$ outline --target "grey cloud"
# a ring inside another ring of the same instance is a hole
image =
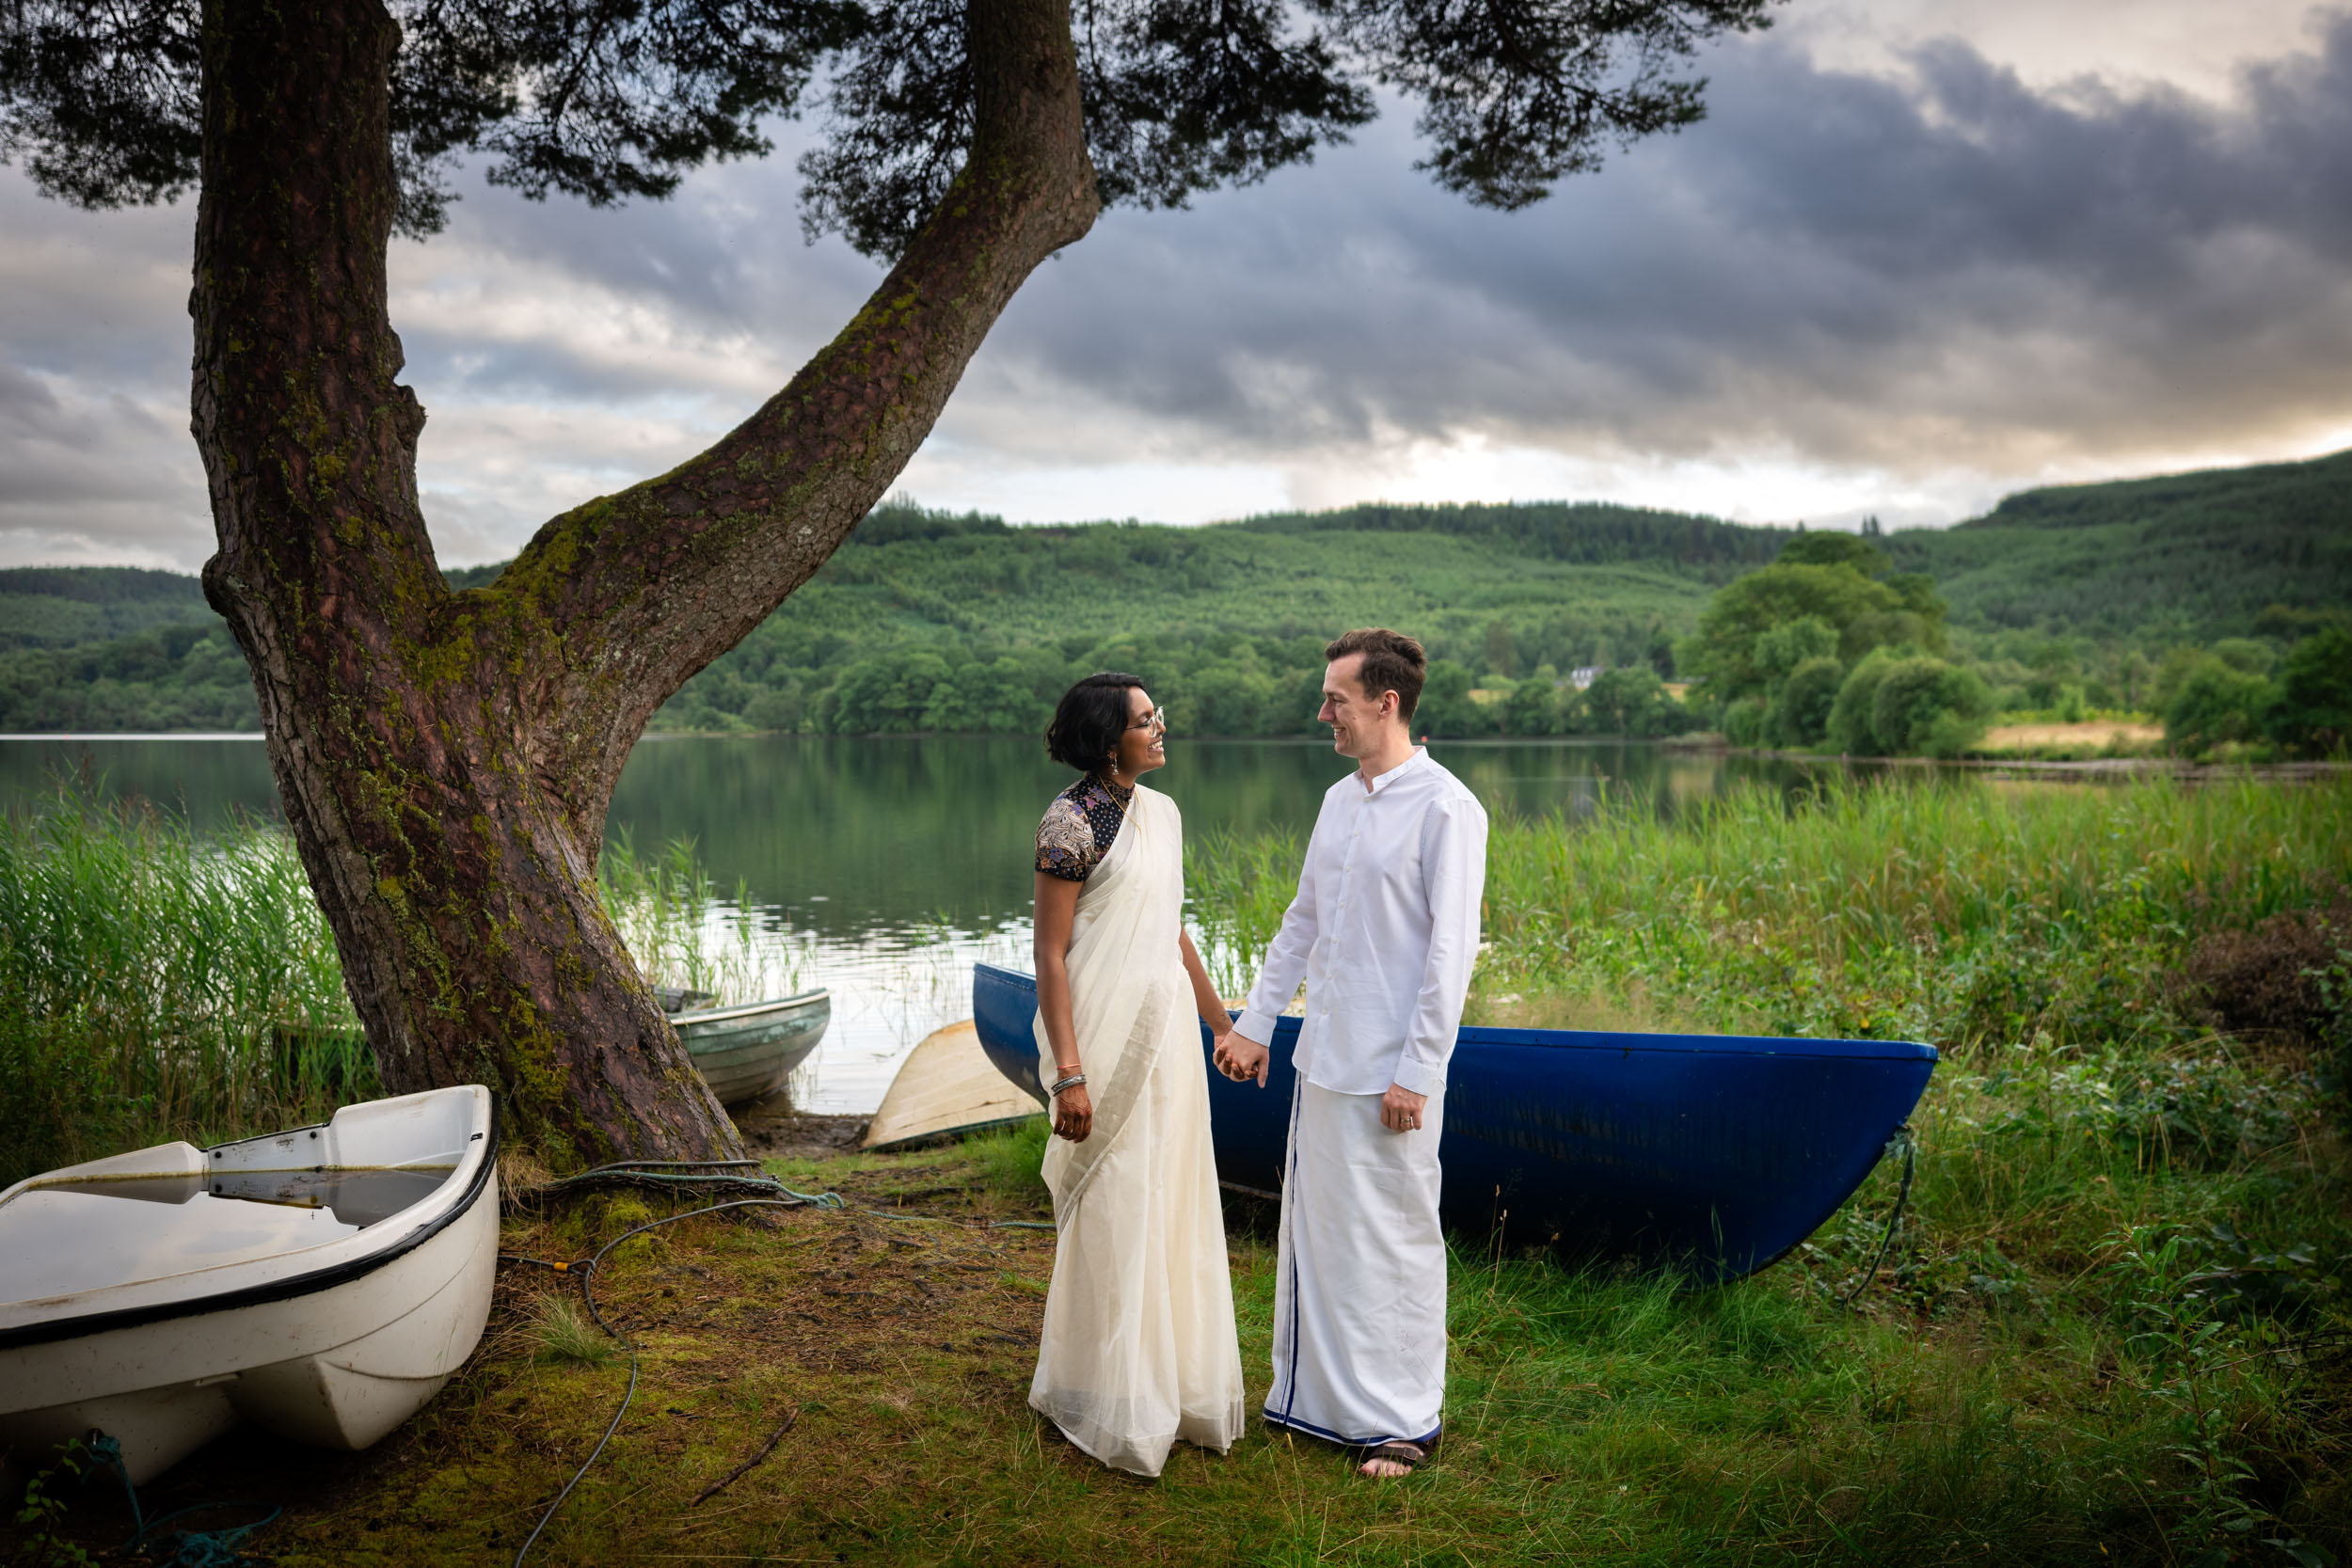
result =
[[[800,239],[788,146],[760,163],[725,165],[696,176],[669,202],[613,211],[561,200],[539,203],[463,178],[449,233],[427,243],[412,266],[394,268],[421,277],[440,276],[447,255],[479,256],[498,267],[541,269],[600,294],[602,309],[655,302],[669,327],[683,336],[720,339],[740,334],[794,361],[812,352],[860,306],[882,274],[835,240],[810,249]],[[489,341],[396,320],[419,386],[457,388],[469,397],[637,398],[656,393],[702,394],[708,388],[690,371],[612,363],[583,353],[579,341],[556,336]]]
[[[2245,71],[2236,102],[2220,106],[2160,87],[2121,90],[2088,81],[2039,91],[1954,40],[1914,51],[1904,78],[1826,71],[1772,41],[1726,47],[1711,60],[1710,119],[1678,138],[1643,146],[1526,215],[1472,213],[1397,178],[1406,152],[1393,120],[1318,170],[1143,223],[1120,214],[1085,244],[1066,277],[1032,282],[991,352],[1168,420],[1227,450],[1265,453],[1307,442],[1485,432],[1539,443],[1618,441],[1639,450],[1698,452],[1778,441],[1823,460],[1929,465],[1952,455],[1919,443],[1936,426],[1980,455],[2234,436],[2344,415],[2352,307],[2340,273],[2352,232],[2342,192],[2352,164],[2352,19],[2337,15],[2308,53]]]
[[[1740,462],[1761,455],[1873,474],[1965,473],[1971,497],[2058,464],[2128,466],[2166,450],[2263,451],[2352,420],[2352,15],[2322,17],[2303,50],[2243,70],[2227,103],[2155,84],[2029,83],[1957,40],[1913,48],[1891,72],[1827,70],[1792,39],[1739,40],[1711,53],[1710,119],[1679,136],[1643,144],[1518,215],[1471,210],[1415,174],[1411,113],[1395,111],[1315,164],[1174,213],[1115,212],[1025,286],[951,403],[933,448],[963,471],[1112,469],[1124,463],[1347,466],[1401,439],[1481,436],[1595,460]],[[792,161],[804,132],[785,125],[772,158],[704,171],[673,202],[610,212],[524,200],[469,179],[447,237],[394,258],[393,315],[429,412],[420,473],[445,560],[505,554],[546,516],[630,475],[659,471],[743,416],[850,317],[882,275],[835,242],[802,245]],[[186,430],[188,207],[87,215],[37,198],[14,170],[0,170],[0,559],[61,559],[80,551],[198,564],[211,548],[200,467]],[[520,325],[553,290],[564,309],[643,314],[654,350],[613,349],[575,314]],[[1142,497],[1101,510],[1151,512]]]

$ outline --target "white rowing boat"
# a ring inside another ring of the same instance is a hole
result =
[[[497,1254],[496,1128],[489,1091],[469,1085],[343,1107],[329,1122],[201,1149],[178,1142],[45,1173],[0,1192],[0,1439],[13,1460],[37,1464],[53,1445],[99,1429],[119,1441],[131,1481],[140,1484],[242,1420],[321,1448],[361,1449],[388,1434],[431,1398],[478,1343],[489,1310]]]
[[[1040,1115],[1036,1101],[1003,1077],[984,1053],[974,1022],[969,1020],[937,1030],[917,1044],[905,1060],[868,1127],[860,1148],[876,1152],[908,1148],[1018,1123]]]
[[[788,996],[719,1008],[699,1008],[671,1014],[671,1021],[695,1066],[723,1105],[737,1105],[774,1092],[818,1047],[830,1022],[830,991],[817,989]]]

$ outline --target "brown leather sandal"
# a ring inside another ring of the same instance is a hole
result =
[[[1362,1474],[1362,1466],[1379,1460],[1400,1465],[1408,1475],[1429,1460],[1429,1453],[1422,1445],[1405,1440],[1390,1440],[1364,1450],[1359,1463],[1359,1473]],[[1402,1478],[1369,1475],[1366,1479],[1382,1480]]]

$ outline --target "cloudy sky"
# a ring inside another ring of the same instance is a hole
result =
[[[1767,522],[1947,524],[2024,484],[2323,453],[2352,442],[2352,8],[2252,0],[1791,0],[1774,30],[1711,49],[1708,120],[1621,155],[1521,214],[1475,211],[1415,175],[1411,114],[1395,112],[1311,165],[1170,214],[1116,211],[1025,285],[901,483],[921,502],[1038,521],[1127,516],[1183,523],[1360,500],[1609,499]],[[426,409],[420,480],[445,563],[503,559],[553,512],[671,466],[745,416],[853,311],[881,271],[835,242],[802,243],[788,125],[773,159],[703,172],[671,202],[610,212],[523,201],[468,178],[447,234],[393,251],[393,315]],[[212,545],[199,463],[186,430],[190,205],[93,215],[60,207],[0,167],[0,561],[199,565]]]

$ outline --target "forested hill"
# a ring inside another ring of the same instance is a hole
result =
[[[1326,512],[1262,515],[1232,525],[1248,531],[1281,534],[1433,532],[1481,543],[1518,555],[1569,563],[1665,565],[1716,582],[1772,560],[1786,541],[1788,530],[1741,525],[1692,515],[1601,503],[1536,502],[1413,506],[1370,503]]]
[[[2280,610],[2308,618],[2352,603],[2352,451],[2309,461],[2032,490],[2007,497],[1988,515],[1947,530],[1900,531],[1881,541],[1900,569],[1931,574],[1962,628],[2033,628],[2105,640],[2126,639],[2145,647],[2277,632]]]
[[[113,640],[169,622],[211,625],[216,620],[195,577],[167,571],[123,567],[30,567],[0,570],[0,648],[63,647]]]
[[[1309,710],[1321,641],[1337,627],[1385,621],[1424,636],[1454,682],[1489,688],[1550,668],[1643,663],[1665,670],[1714,588],[1775,558],[1793,531],[1606,504],[1368,505],[1193,528],[1112,523],[1028,528],[894,502],[879,509],[808,586],[676,697],[658,721],[672,728],[1030,729],[1038,705],[1074,672],[1113,664],[1186,689],[1184,718],[1193,733],[1289,733]],[[2069,640],[2083,668],[2224,638],[2278,636],[2352,601],[2352,451],[2310,462],[2027,491],[1953,529],[1899,531],[1880,541],[1899,570],[1929,573],[1947,605],[1958,651],[1987,661],[2048,662],[2046,644]],[[191,576],[118,568],[29,568],[0,572],[0,731],[250,729],[258,721],[241,660]],[[496,566],[450,572],[459,588],[490,583]]]

